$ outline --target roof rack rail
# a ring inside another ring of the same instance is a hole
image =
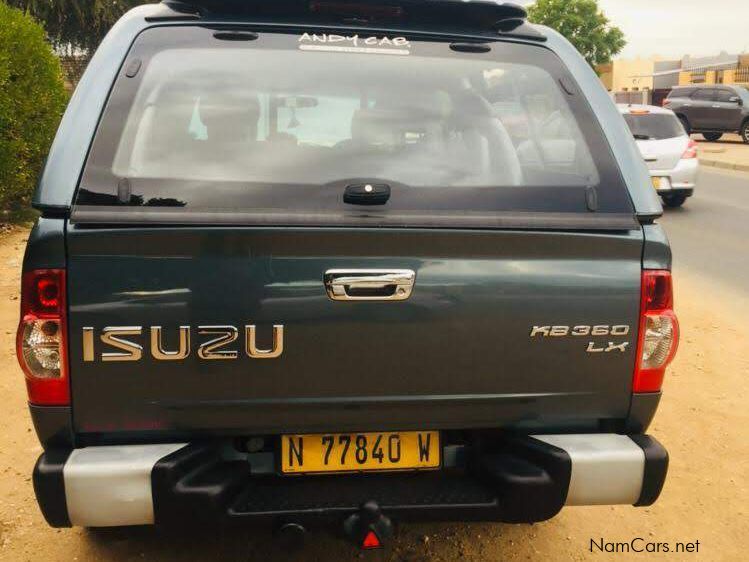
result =
[[[147,21],[204,20],[218,21],[231,18],[260,18],[270,23],[290,23],[364,27],[393,27],[423,31],[453,31],[477,33],[483,35],[506,35],[540,41],[545,41],[546,37],[528,24],[526,9],[515,3],[490,0],[274,0],[270,2],[266,0],[162,0],[165,11],[148,16]]]

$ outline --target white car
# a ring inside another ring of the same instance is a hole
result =
[[[700,167],[697,155],[697,145],[688,135],[676,115],[670,110],[656,106],[619,104],[618,107],[634,136],[641,153],[646,162],[651,174],[653,185],[667,207],[679,207],[693,194]]]

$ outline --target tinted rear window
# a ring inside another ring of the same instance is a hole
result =
[[[75,207],[104,206],[130,210],[156,207],[182,213],[187,221],[193,212],[246,213],[248,218],[273,216],[279,224],[338,224],[343,217],[365,224],[387,224],[389,219],[403,226],[419,226],[439,216],[455,216],[454,211],[485,216],[509,211],[587,213],[585,191],[597,187],[600,212],[632,213],[628,195],[599,126],[581,95],[568,95],[560,86],[560,79],[570,80],[557,56],[542,47],[496,42],[487,53],[455,52],[448,43],[401,37],[346,37],[304,34],[260,33],[255,40],[228,41],[211,29],[199,27],[149,29],[138,38],[116,83],[101,122],[81,182]],[[369,183],[389,185],[392,194],[387,204],[366,210],[343,202],[345,187]]]
[[[635,138],[639,140],[660,140],[674,138],[687,135],[682,125],[675,115],[667,114],[649,114],[643,115],[629,114],[625,114],[624,118]]]
[[[736,91],[720,89],[716,91],[715,97],[716,101],[726,103],[731,101],[731,100],[740,97]]]
[[[689,97],[697,90],[694,88],[675,88],[669,93],[668,98],[685,97]]]
[[[716,97],[716,90],[712,89],[700,89],[696,91],[691,97],[696,100],[710,101],[714,101]]]

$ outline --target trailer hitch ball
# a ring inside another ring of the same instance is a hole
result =
[[[369,549],[380,548],[385,540],[393,535],[393,526],[391,520],[382,514],[378,504],[371,500],[364,503],[360,508],[358,512],[347,518],[344,522],[344,531],[347,538],[360,548]]]

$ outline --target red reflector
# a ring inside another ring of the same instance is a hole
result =
[[[672,279],[670,273],[666,271],[646,271],[643,275],[643,302],[644,312],[673,308],[673,302]]]
[[[64,270],[45,269],[26,272],[22,279],[22,315],[31,314],[40,317],[58,317],[63,313]]]
[[[370,530],[366,535],[363,541],[362,546],[363,549],[374,549],[381,548],[382,546],[381,542],[374,531]]]
[[[41,278],[37,280],[37,296],[42,307],[52,309],[57,309],[59,305],[59,288],[58,283],[54,280],[46,278]]]

